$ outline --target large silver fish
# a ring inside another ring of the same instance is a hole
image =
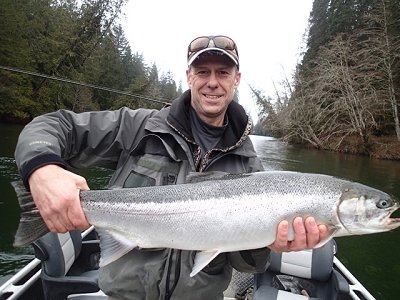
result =
[[[237,175],[221,175],[216,179],[177,185],[160,186],[111,190],[93,190],[80,192],[82,206],[89,222],[94,225],[100,236],[101,250],[101,266],[107,265],[136,247],[147,248],[156,248],[161,247],[188,250],[198,250],[191,276],[196,274],[221,252],[226,252],[265,247],[275,240],[277,224],[285,219],[290,222],[297,216],[314,216],[318,224],[327,224],[330,233],[329,238],[347,235],[367,234],[391,230],[400,226],[400,218],[390,218],[391,214],[399,208],[399,203],[387,194],[379,190],[360,184],[325,175],[278,171]],[[22,210],[21,221],[15,240],[15,246],[25,245],[32,242],[48,231],[35,206],[30,195],[21,184],[14,183]]]

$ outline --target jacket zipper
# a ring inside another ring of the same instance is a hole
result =
[[[176,128],[169,122],[167,120],[167,124],[186,140],[187,143],[194,145],[195,149],[192,153],[193,158],[196,171],[201,172],[205,170],[212,160],[210,159],[212,152],[216,151],[220,151],[223,153],[225,153],[236,148],[243,143],[248,134],[244,134],[238,142],[234,145],[225,149],[212,149],[206,152],[202,158],[199,152],[201,152],[200,147],[196,142],[192,140],[187,137]],[[166,285],[165,300],[169,300],[171,297],[173,292],[177,285],[180,276],[181,266],[181,250],[171,249],[171,253],[169,259],[167,271]],[[173,261],[174,256],[176,256],[175,263],[175,273],[173,285],[170,290],[170,278]],[[249,128],[249,124],[247,124],[247,132],[251,126],[251,122]]]
[[[180,277],[181,265],[181,254],[182,250],[180,250],[170,249],[171,253],[169,259],[167,271],[166,286],[165,300],[169,300],[171,297],[177,285],[178,281]],[[175,265],[174,279],[172,287],[170,289],[170,276],[172,271],[172,267],[174,259],[175,256],[175,261],[174,265]]]

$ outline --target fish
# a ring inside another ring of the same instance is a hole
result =
[[[355,182],[328,175],[285,171],[266,171],[246,174],[219,174],[192,176],[185,184],[102,190],[80,190],[81,205],[88,220],[95,228],[99,235],[101,251],[100,266],[104,266],[114,261],[135,248],[168,248],[197,251],[190,276],[195,276],[220,253],[262,248],[272,244],[275,240],[278,223],[283,220],[288,220],[290,225],[296,216],[306,217],[313,216],[318,224],[325,224],[328,228],[329,236],[317,246],[321,246],[333,237],[368,234],[388,231],[400,227],[400,219],[391,216],[399,207],[399,203],[395,198],[380,190]],[[21,209],[21,219],[15,238],[14,246],[28,245],[49,231],[35,206],[31,195],[19,181],[13,183]],[[290,240],[294,237],[293,228],[289,226]]]

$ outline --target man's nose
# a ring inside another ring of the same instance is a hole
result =
[[[214,88],[218,87],[219,84],[217,74],[215,72],[211,72],[209,78],[208,83],[208,87],[210,88]]]

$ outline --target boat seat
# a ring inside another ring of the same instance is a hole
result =
[[[36,241],[32,244],[37,258],[41,260],[42,265],[41,278],[45,300],[54,300],[67,299],[67,295],[79,293],[89,293],[99,291],[98,282],[98,262],[100,253],[99,240],[92,240],[82,241],[81,232],[76,230],[61,234],[49,233]]]
[[[349,293],[349,285],[345,278],[338,272],[333,269],[333,260],[337,246],[333,239],[320,248],[295,252],[277,253],[271,252],[271,263],[266,272],[260,274],[256,274],[254,280],[254,289],[253,300],[269,299],[280,300],[300,300],[313,299],[334,300],[338,299],[340,295]]]

